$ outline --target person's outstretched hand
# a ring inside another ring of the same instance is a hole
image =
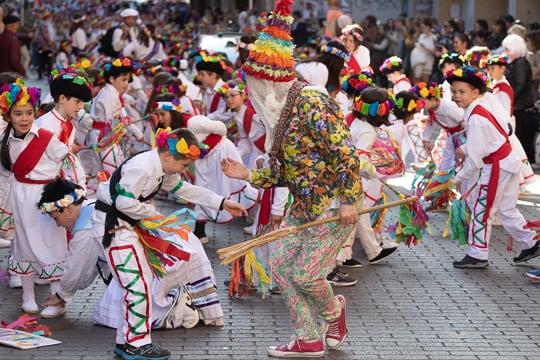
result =
[[[237,217],[240,216],[244,215],[245,216],[249,216],[249,215],[246,209],[240,204],[236,202],[229,200],[225,200],[223,206],[223,208],[227,211],[232,215]]]
[[[346,225],[354,225],[358,221],[359,217],[356,205],[346,205],[344,204],[339,207],[339,212],[340,220],[341,224]]]
[[[224,158],[221,162],[222,171],[227,177],[234,178],[244,180],[249,180],[249,176],[250,172],[242,163],[235,160],[231,158]]]

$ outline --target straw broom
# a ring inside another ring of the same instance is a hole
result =
[[[224,248],[216,250],[221,261],[221,265],[225,265],[229,264],[249,251],[276,240],[305,229],[315,226],[339,220],[340,216],[334,216],[332,217],[318,220],[297,226],[292,226],[276,230],[262,236],[249,240]],[[415,196],[364,209],[358,210],[358,215],[364,214],[366,213],[417,201],[418,197]]]

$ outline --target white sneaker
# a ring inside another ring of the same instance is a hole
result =
[[[48,306],[44,309],[41,311],[40,316],[43,318],[54,318],[59,317],[65,315],[67,311],[66,310],[65,306],[58,305],[54,305],[52,306]]]
[[[253,231],[252,233],[253,227],[251,226],[245,226],[247,227],[243,227],[243,232],[248,235],[253,235]]]
[[[11,247],[11,242],[12,244],[11,240],[3,239],[5,238],[0,238],[0,248],[6,248]]]
[[[25,300],[27,301],[23,301],[22,308],[22,310],[26,313],[31,314],[35,314],[39,312],[39,309],[37,303],[34,301],[36,300]]]
[[[21,278],[19,275],[10,275],[9,280],[9,287],[12,288],[20,288],[22,287],[22,283]]]
[[[208,244],[209,240],[208,237],[204,236],[206,237],[203,237],[199,239],[201,243],[201,244],[206,245],[204,244]]]

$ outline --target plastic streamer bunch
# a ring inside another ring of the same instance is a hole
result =
[[[416,245],[420,243],[426,230],[430,233],[429,224],[429,217],[419,200],[413,202],[400,205],[398,209],[397,218],[395,223],[387,227],[387,231],[391,234],[394,234],[396,243],[405,243],[409,248],[412,244]],[[400,193],[390,186],[385,182],[382,183],[401,199],[410,197]]]
[[[456,193],[452,190],[453,183],[452,178],[455,174],[455,169],[453,168],[447,171],[440,171],[432,176],[427,182],[422,195],[425,201],[430,203],[430,207],[433,209],[442,208],[446,208],[450,202],[456,199]]]
[[[39,107],[41,91],[35,87],[26,87],[22,79],[18,78],[14,83],[4,84],[0,87],[0,115],[8,114],[12,107],[16,105],[21,106],[30,103],[35,108]]]
[[[417,171],[413,179],[411,187],[415,192],[421,195],[423,194],[428,182],[432,177],[435,173],[437,167],[436,162],[430,161],[427,165],[419,171]]]
[[[122,117],[118,116],[106,122],[106,127],[105,134],[96,144],[92,144],[90,148],[97,152],[103,152],[105,151],[114,145],[119,144],[126,132],[126,128],[130,123],[130,119],[127,117]]]
[[[414,93],[423,99],[427,99],[432,98],[438,101],[442,96],[442,89],[437,83],[433,83],[429,85],[425,82],[417,82],[410,91]]]
[[[250,291],[254,289],[259,290],[264,298],[266,295],[270,285],[269,271],[256,255],[254,250],[250,250],[244,255],[233,261],[232,266],[228,293],[229,297],[238,296],[236,297],[248,296]],[[259,237],[267,232],[270,227],[270,223],[258,229],[255,238]]]
[[[354,110],[365,116],[384,116],[389,115],[395,104],[392,98],[389,93],[389,99],[383,102],[378,102],[378,101],[371,103],[364,102],[360,94],[354,99]]]
[[[450,212],[446,227],[449,227],[452,233],[451,240],[458,240],[459,245],[466,245],[468,237],[468,231],[471,217],[470,210],[467,204],[465,195],[460,198],[454,199],[450,207]],[[444,230],[443,237],[446,237],[448,233],[447,229]]]
[[[388,209],[389,208],[385,208],[380,210],[370,212],[370,222],[371,226],[376,233],[383,231],[384,222]],[[381,196],[372,206],[377,206],[382,205],[388,202],[388,196],[383,192],[381,192]]]
[[[171,261],[167,257],[173,257],[179,260],[189,261],[190,254],[182,249],[180,244],[167,240],[167,233],[172,233],[179,236],[183,241],[188,241],[190,229],[188,224],[195,223],[197,216],[191,209],[183,208],[166,217],[160,214],[152,218],[141,220],[134,228],[138,236],[144,247],[145,251],[153,272],[158,278],[162,278],[166,274],[165,265]],[[186,220],[180,220],[179,217],[185,214],[189,215]]]

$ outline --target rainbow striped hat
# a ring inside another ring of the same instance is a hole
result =
[[[270,13],[267,19],[266,25],[259,34],[254,46],[250,51],[249,56],[242,68],[247,74],[256,78],[278,82],[288,82],[296,78],[294,67],[295,63],[293,56],[294,45],[292,41],[291,32],[293,18],[291,15],[291,6],[294,0],[277,0],[274,11]]]

